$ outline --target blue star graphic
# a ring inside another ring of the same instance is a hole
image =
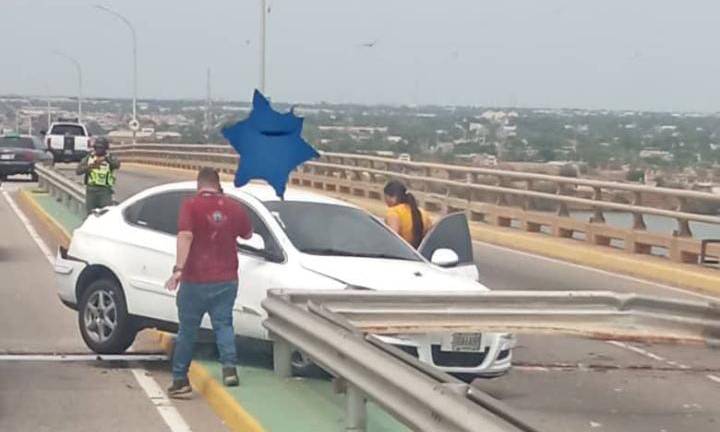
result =
[[[243,186],[253,179],[261,179],[267,181],[274,189],[278,197],[283,198],[290,173],[299,165],[311,159],[319,157],[319,153],[301,137],[303,119],[298,117],[292,111],[284,114],[274,111],[269,102],[257,89],[253,98],[253,108],[248,118],[222,130],[223,135],[240,156],[240,160],[234,182],[237,187]]]

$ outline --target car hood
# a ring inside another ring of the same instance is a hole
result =
[[[487,291],[488,288],[476,281],[439,270],[424,262],[370,258],[318,256],[304,254],[300,261],[305,269],[346,284],[379,291],[400,290],[445,291]]]

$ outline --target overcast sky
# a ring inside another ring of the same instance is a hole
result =
[[[274,100],[296,102],[334,102],[487,105],[629,109],[720,111],[720,2],[713,0],[270,0],[268,59],[268,93]],[[99,2],[125,14],[137,27],[139,43],[139,97],[157,98],[205,98],[205,69],[213,69],[213,94],[219,98],[248,100],[258,81],[259,0],[108,0]],[[0,93],[41,94],[75,94],[76,76],[71,63],[51,52],[58,49],[79,59],[83,66],[86,95],[121,97],[131,96],[131,48],[129,31],[115,18],[92,8],[92,0],[0,0],[0,55]],[[378,41],[372,49],[361,44]]]

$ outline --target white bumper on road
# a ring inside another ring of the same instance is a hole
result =
[[[482,337],[482,343],[478,351],[453,351],[444,343],[449,335],[437,334],[423,334],[384,336],[378,337],[385,342],[394,345],[423,362],[437,367],[447,373],[468,374],[490,377],[504,374],[511,368],[512,360],[512,351],[516,342],[514,335],[503,333],[484,333]]]

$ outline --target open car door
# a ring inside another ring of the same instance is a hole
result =
[[[449,271],[460,275],[469,277],[477,281],[479,277],[479,273],[477,267],[474,262],[473,247],[467,218],[464,213],[454,213],[445,217],[436,223],[420,244],[418,251],[428,260],[444,267]],[[438,262],[443,260],[440,255],[447,255],[440,252],[435,256],[438,251],[443,249],[448,249],[454,252],[458,258],[457,263],[449,266]]]

